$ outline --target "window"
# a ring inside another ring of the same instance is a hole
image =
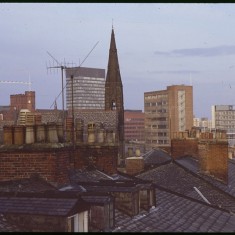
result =
[[[68,217],[68,232],[78,232],[78,214],[76,214],[70,217]]]
[[[70,217],[68,217],[68,232],[88,232],[88,211],[85,211],[78,214],[76,214]]]
[[[112,102],[111,110],[116,110],[116,103],[117,102],[113,101]]]

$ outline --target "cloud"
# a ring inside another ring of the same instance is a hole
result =
[[[221,56],[234,55],[235,53],[235,46],[234,46],[225,45],[221,46],[206,48],[198,48],[180,49],[174,50],[166,52],[160,51],[155,51],[154,54],[156,55],[175,56],[193,56],[206,57]]]
[[[149,73],[154,74],[193,74],[200,73],[200,71],[192,70],[162,70],[156,71],[157,70],[153,71],[148,71]]]

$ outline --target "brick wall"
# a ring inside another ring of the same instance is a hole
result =
[[[126,173],[130,175],[134,175],[143,171],[144,169],[144,159],[141,157],[129,157],[131,158],[126,158]]]
[[[228,179],[228,142],[226,141],[210,141],[206,140],[208,141],[199,141],[198,145],[200,158],[199,160],[200,166],[201,171],[208,174],[212,175],[226,183],[227,183]]]
[[[29,111],[34,111],[35,109],[35,91],[25,91],[25,94],[20,94],[10,95],[10,102],[11,110],[14,110],[15,107],[17,111],[20,111],[20,109],[29,109]]]
[[[171,154],[174,159],[177,159],[181,157],[189,155],[190,156],[197,158],[198,154],[198,140],[196,139],[172,139],[171,142]]]
[[[117,170],[118,146],[102,146],[88,145],[76,146],[76,148],[73,152],[73,147],[59,147],[61,144],[52,144],[50,148],[46,148],[44,144],[37,145],[24,146],[23,148],[12,145],[0,149],[0,181],[4,181],[23,178],[29,178],[31,175],[36,173],[49,182],[56,186],[69,183],[68,170],[74,168],[79,169],[87,167],[89,165],[93,164],[100,170],[110,174],[115,174]]]
[[[43,178],[48,181],[54,184],[62,184],[68,182],[67,169],[69,169],[69,161],[68,154],[64,151],[43,150],[37,151],[38,150],[31,151],[24,150],[19,151],[15,150],[13,151],[0,152],[0,157],[1,161],[0,168],[0,181],[13,180],[13,179],[28,178],[33,174],[37,173]]]

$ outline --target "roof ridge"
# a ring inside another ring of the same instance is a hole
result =
[[[228,196],[234,200],[235,200],[235,197],[232,195],[228,193],[216,186],[212,183],[207,180],[203,177],[192,171],[186,167],[177,162],[173,159],[173,163],[174,163],[189,173],[194,176],[198,178],[211,186],[216,190],[227,196]]]
[[[154,182],[154,186],[158,189],[162,191],[164,191],[172,194],[189,200],[195,202],[205,205],[212,208],[217,209],[221,211],[227,212],[227,213],[231,214],[231,212],[229,210],[225,209],[213,204],[208,204],[207,202],[196,199],[185,195],[171,190],[167,188],[160,186],[155,183]]]

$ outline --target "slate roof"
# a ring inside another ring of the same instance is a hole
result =
[[[145,154],[143,155],[142,156],[144,160],[144,162],[146,166],[151,165],[157,165],[161,164],[166,163],[172,160],[172,159],[167,153],[162,150],[158,149],[153,149],[151,150]]]
[[[201,201],[205,202],[203,196],[212,204],[225,209],[232,212],[235,212],[235,198],[216,187],[212,184],[197,176],[197,175],[190,172],[181,167],[177,164],[173,162],[162,165],[155,168],[147,171],[138,175],[137,177],[143,179],[152,180],[154,184],[163,188],[171,190],[172,192],[176,192],[185,196]],[[200,193],[203,195],[202,197]]]
[[[14,180],[6,181],[0,181],[0,192],[41,192],[51,190],[56,190],[56,188],[44,180],[38,177],[33,177],[29,178],[26,178]]]
[[[76,182],[80,181],[85,182],[97,182],[102,179],[111,179],[112,181],[112,177],[96,169],[86,170],[88,169],[76,169],[74,170],[70,170],[69,173],[70,181],[72,182]]]
[[[89,203],[96,204],[105,204],[110,202],[114,199],[109,195],[82,195],[81,198],[85,201]]]
[[[126,176],[122,175],[124,174],[119,174],[109,175],[105,173],[94,168],[89,169],[89,168],[87,169],[80,169],[70,170],[69,172],[69,176],[70,180],[72,183],[83,182],[98,182],[101,180],[130,180],[130,177]]]
[[[121,181],[123,182],[112,181],[114,182],[106,181],[102,181],[98,182],[79,182],[79,185],[82,185],[87,191],[88,192],[101,192],[105,193],[114,192],[135,192],[139,190],[138,185],[133,182],[129,181],[130,182]]]
[[[215,178],[208,175],[206,175],[201,172],[200,171],[199,164],[198,160],[189,156],[176,160],[177,164],[178,163],[189,170],[197,174],[202,177],[207,181],[211,183],[222,190],[230,194],[235,197],[235,160],[228,159],[228,185],[220,181]]]
[[[234,215],[212,207],[206,204],[196,202],[172,193],[156,189],[156,200],[157,204],[156,208],[152,208],[149,213],[145,212],[132,218],[124,214],[119,211],[116,211],[116,225],[112,232],[234,232],[235,230],[235,215]]]
[[[78,203],[78,199],[73,198],[67,199],[69,198],[43,198],[21,197],[13,197],[1,196],[0,199],[1,203],[0,204],[0,213],[8,213],[25,214],[40,215],[67,216],[71,214]]]
[[[70,183],[72,184],[69,184],[59,188],[58,190],[61,191],[67,191],[65,192],[71,191],[80,192],[80,193],[88,191],[82,186],[74,183]]]

